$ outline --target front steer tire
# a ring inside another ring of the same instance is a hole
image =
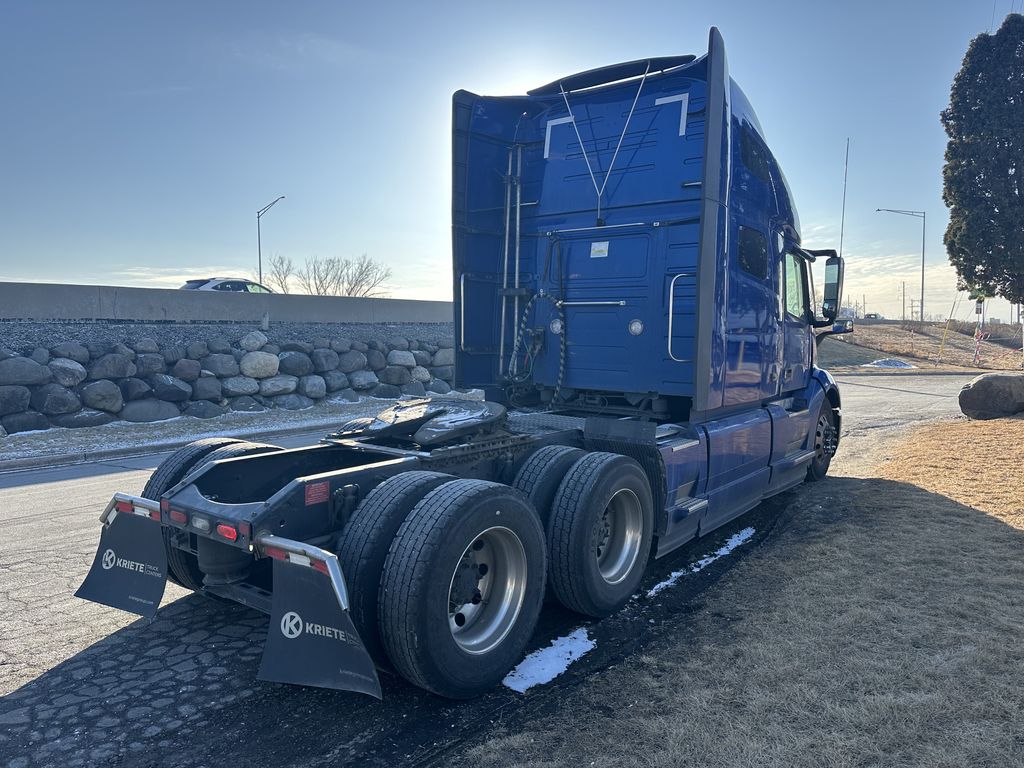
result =
[[[648,479],[639,464],[631,458],[614,453],[594,452],[586,455],[574,464],[559,487],[548,526],[549,581],[556,596],[566,608],[591,617],[602,618],[620,609],[638,588],[649,556],[653,530],[653,501]]]
[[[832,459],[838,446],[838,435],[836,427],[836,414],[827,398],[821,405],[812,437],[815,454],[807,470],[807,481],[820,481],[826,477]]]
[[[543,601],[545,585],[545,546],[543,530],[534,508],[520,492],[500,484],[479,480],[458,479],[437,487],[418,503],[402,525],[389,552],[380,586],[378,616],[384,646],[396,670],[412,684],[447,698],[464,699],[480,695],[495,686],[522,657],[535,627]],[[477,596],[470,599],[476,577]],[[490,563],[475,558],[486,555]],[[471,599],[483,598],[469,607]]]
[[[454,479],[451,475],[424,471],[410,471],[393,476],[375,487],[359,504],[344,526],[337,555],[345,577],[350,601],[350,615],[364,645],[376,664],[385,668],[390,667],[378,627],[378,597],[385,561],[396,534],[416,504],[433,489]]]

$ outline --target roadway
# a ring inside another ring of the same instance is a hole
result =
[[[267,625],[267,617],[239,606],[212,601],[169,585],[158,618],[150,622],[72,597],[93,559],[99,531],[97,516],[114,491],[140,492],[150,472],[167,454],[154,455],[0,474],[0,696],[0,766],[91,765],[106,761],[127,765],[217,765],[227,756],[258,755],[266,764],[432,764],[472,733],[478,735],[496,718],[550,704],[560,686],[597,671],[641,646],[636,623],[667,626],[681,619],[643,601],[590,628],[603,642],[567,675],[526,696],[501,688],[471,703],[446,702],[384,675],[384,704],[353,694],[258,682],[255,678]],[[956,392],[971,376],[882,375],[839,377],[843,400],[843,441],[833,469],[838,474],[863,475],[886,441],[902,434],[910,424],[957,415]],[[741,527],[756,525],[756,541],[771,541],[771,517],[783,504],[799,503],[799,490],[765,504],[719,532],[651,566],[645,588],[710,551]],[[537,647],[582,622],[579,618],[549,605],[534,643]],[[726,562],[689,579],[674,600],[691,600],[730,567]],[[275,441],[289,447],[315,442],[320,432]]]

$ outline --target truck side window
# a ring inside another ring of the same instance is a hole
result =
[[[786,311],[788,315],[803,320],[807,320],[807,295],[806,282],[804,274],[805,266],[804,261],[793,252],[787,252],[785,257],[786,305]]]
[[[742,162],[748,171],[764,183],[770,183],[770,176],[769,163],[761,146],[761,141],[748,125],[743,125],[740,139]]]
[[[763,281],[768,275],[768,248],[766,236],[756,229],[740,226],[738,238],[738,261],[741,269]]]

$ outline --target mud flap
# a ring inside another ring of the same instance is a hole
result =
[[[157,613],[165,588],[167,576],[166,553],[159,523],[136,514],[122,513],[115,516],[111,523],[104,525],[94,561],[84,581],[75,594],[77,597],[151,618]]]
[[[329,576],[315,569],[275,560],[273,566],[273,589],[272,606],[267,638],[258,675],[259,680],[312,686],[365,693],[380,699],[382,694],[374,663],[365,648],[348,613],[340,603]]]

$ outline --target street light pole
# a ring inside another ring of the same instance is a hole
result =
[[[924,296],[925,274],[925,245],[926,223],[926,211],[921,211],[883,208],[876,208],[876,212],[889,212],[897,214],[906,215],[922,219],[922,245],[921,268],[921,290],[919,306],[919,319],[924,322]]]
[[[282,195],[273,201],[257,211],[257,224],[258,246],[258,268],[259,282],[262,286],[262,266],[261,243],[261,238],[260,223],[262,215],[264,214],[279,201],[286,197]]]

